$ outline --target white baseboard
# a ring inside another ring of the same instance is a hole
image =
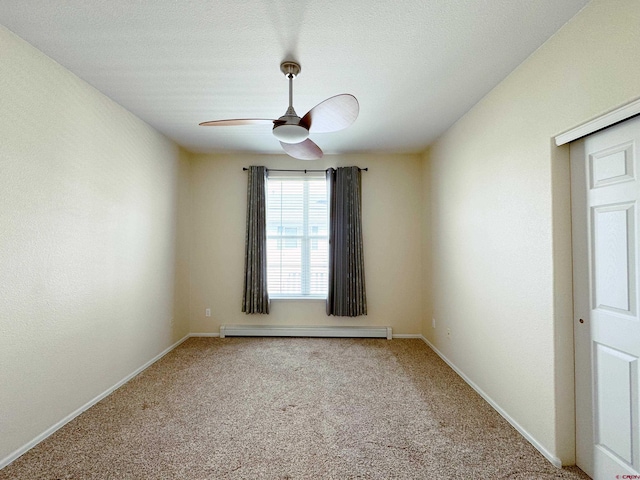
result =
[[[82,413],[106,397],[174,349],[190,337],[192,335],[187,335],[154,357],[143,365],[103,392],[53,425],[33,439],[4,458],[0,462],[0,469],[4,468],[36,445],[41,442]]]
[[[392,338],[404,339],[402,338],[411,339],[421,339],[424,337],[420,334],[393,334]]]
[[[454,364],[428,340],[423,335],[419,335],[421,339],[471,387],[486,401],[506,420],[549,461],[557,468],[562,468],[562,461],[550,452],[516,421],[507,413],[485,392],[469,378]]]
[[[192,333],[187,336],[189,337],[218,337],[221,335],[218,333],[208,333],[204,332],[206,333]]]
[[[283,337],[328,337],[351,338],[392,338],[392,331],[391,327],[376,327],[322,326],[280,326],[258,325],[221,325],[220,330],[220,337],[224,338],[228,336],[255,336],[262,337],[266,336]]]

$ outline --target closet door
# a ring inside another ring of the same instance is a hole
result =
[[[640,118],[634,118],[571,143],[574,286],[574,325],[576,369],[577,464],[594,479],[614,478],[618,475],[640,475],[640,445],[639,392],[640,320],[638,313],[638,282],[639,234],[638,201],[640,197],[640,184],[638,180],[638,158],[640,151]]]

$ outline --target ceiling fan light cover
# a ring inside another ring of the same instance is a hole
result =
[[[286,124],[284,125],[278,125],[274,126],[273,131],[274,136],[279,140],[284,143],[292,144],[296,144],[302,142],[308,138],[309,134],[309,130],[301,125],[296,125]]]

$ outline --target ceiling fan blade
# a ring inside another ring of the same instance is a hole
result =
[[[250,119],[232,119],[218,120],[203,122],[198,125],[203,126],[232,126],[251,125],[269,123],[273,124],[276,121],[272,119],[262,119],[252,118]]]
[[[344,129],[351,125],[357,118],[359,111],[359,104],[357,100],[353,95],[347,94],[341,94],[328,98],[314,107],[301,119],[301,123],[308,126],[310,133],[325,133],[337,131]]]
[[[284,151],[291,157],[302,160],[314,160],[322,158],[323,154],[322,150],[312,141],[307,139],[302,142],[295,144],[288,144],[280,141],[280,143]]]

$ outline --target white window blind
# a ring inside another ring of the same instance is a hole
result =
[[[270,298],[326,298],[328,278],[328,207],[326,179],[324,173],[297,173],[268,171],[267,183],[267,281]]]

